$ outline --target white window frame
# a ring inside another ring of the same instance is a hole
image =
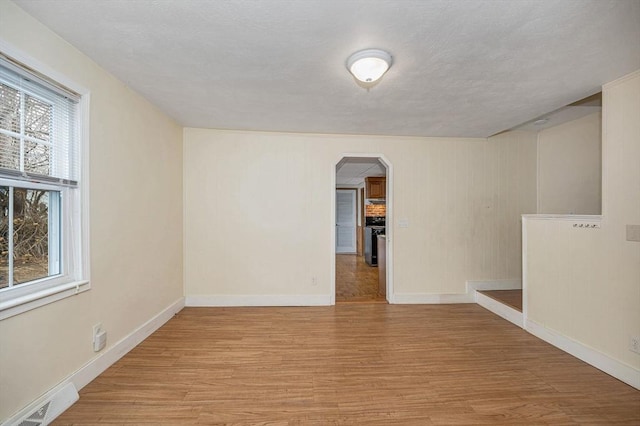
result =
[[[44,64],[25,54],[0,39],[0,52],[10,58],[61,86],[80,94],[77,117],[78,141],[78,151],[80,167],[77,188],[43,182],[29,181],[0,177],[0,185],[39,190],[61,191],[61,266],[61,274],[39,279],[0,290],[0,321],[47,304],[90,290],[89,233],[89,175],[88,171],[89,153],[89,111],[90,95],[89,91]]]

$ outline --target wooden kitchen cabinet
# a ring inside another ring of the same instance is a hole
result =
[[[371,199],[386,199],[386,177],[365,177],[366,194],[366,198]]]

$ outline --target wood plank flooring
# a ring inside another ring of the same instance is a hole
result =
[[[522,308],[523,304],[522,299],[522,290],[520,289],[518,290],[479,290],[479,292],[499,302],[511,307],[517,311],[522,312]]]
[[[321,307],[227,308],[186,308],[81,391],[79,401],[53,423],[59,425],[153,424],[158,425],[208,424],[256,425],[640,425],[640,392],[540,340],[477,305],[392,305],[377,303],[360,303]]]
[[[377,267],[372,267],[365,263],[364,256],[360,256],[345,254],[338,254],[336,257],[336,302],[385,302],[385,298],[378,295],[378,288],[379,272]]]

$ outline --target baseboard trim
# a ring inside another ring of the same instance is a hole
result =
[[[185,306],[190,307],[232,307],[255,306],[324,306],[331,305],[331,297],[328,295],[196,295],[196,296],[186,296]]]
[[[397,304],[450,304],[473,303],[474,301],[472,295],[466,293],[454,294],[439,294],[417,293],[395,293],[392,303]]]
[[[16,424],[26,415],[35,409],[41,402],[57,392],[68,384],[71,383],[79,390],[88,384],[127,353],[148,337],[169,320],[185,306],[184,297],[180,298],[149,320],[87,363],[51,389],[24,408],[20,410],[5,421],[2,425],[11,425]]]
[[[33,425],[46,424],[56,418],[69,407],[78,400],[78,395],[77,391],[71,382],[67,381],[54,387],[25,407],[1,423],[1,426],[11,426],[33,424]],[[48,401],[50,405],[44,417],[47,423],[29,420],[37,410],[40,410]]]
[[[477,290],[513,290],[522,289],[522,279],[502,279],[500,280],[470,280],[466,282],[467,288],[467,292],[473,294]]]
[[[596,350],[545,327],[528,318],[525,323],[525,330],[537,337],[589,364],[596,368],[635,388],[640,390],[640,370],[634,368]]]
[[[495,314],[512,323],[523,329],[524,327],[523,314],[515,309],[497,301],[483,294],[476,291],[475,294],[476,303]]]
[[[130,351],[168,321],[185,306],[183,296],[162,311],[119,341],[74,373],[71,378],[77,389],[81,389]]]
[[[475,294],[477,290],[499,290],[518,289],[522,288],[522,281],[518,279],[502,279],[500,280],[470,280],[466,282],[466,293],[453,293],[449,294],[429,293],[395,293],[393,298],[389,303],[398,304],[449,304],[472,303],[476,302]]]

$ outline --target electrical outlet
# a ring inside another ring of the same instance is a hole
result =
[[[97,352],[101,351],[106,345],[107,335],[106,331],[103,330],[101,322],[93,326],[93,337],[92,341],[93,345],[93,351]]]
[[[317,286],[318,282],[317,277],[312,277],[311,280],[311,285],[313,286]]]
[[[640,354],[640,336],[631,336],[629,340],[629,350],[636,353]]]
[[[94,341],[95,341],[96,336],[101,330],[102,332],[102,324],[100,323],[93,325],[93,332],[92,336]]]

